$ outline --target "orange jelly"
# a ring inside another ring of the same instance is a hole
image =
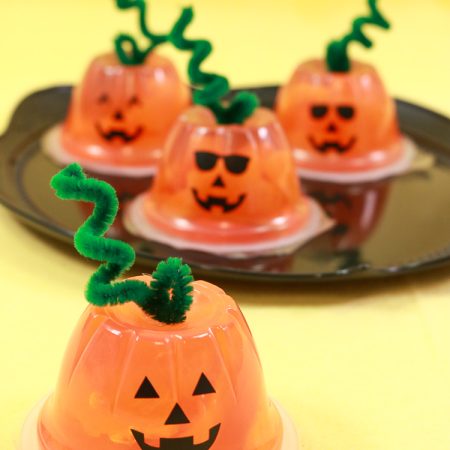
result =
[[[330,72],[323,60],[312,60],[300,65],[286,85],[280,89],[276,103],[277,114],[295,151],[298,167],[317,171],[347,173],[376,170],[391,166],[399,162],[404,156],[404,142],[398,127],[395,104],[387,92],[377,72],[372,66],[354,61],[349,72]]]
[[[67,118],[63,125],[60,138],[61,147],[75,160],[91,169],[97,168],[102,171],[102,166],[113,168],[150,169],[155,168],[169,130],[178,116],[190,103],[190,93],[188,87],[181,80],[173,64],[166,58],[152,52],[144,64],[131,66],[121,64],[115,54],[109,54],[98,57],[91,64],[80,86],[74,91]]]
[[[37,425],[40,450],[241,450],[295,450],[297,445],[286,446],[283,434],[283,422],[277,408],[267,397],[260,363],[252,337],[246,322],[236,303],[218,287],[202,281],[193,282],[193,302],[185,322],[174,325],[163,324],[150,318],[134,303],[102,308],[89,306],[82,317],[68,346],[55,393],[45,403]],[[150,277],[137,277],[149,283]]]
[[[291,236],[300,230],[310,218],[310,203],[302,194],[295,172],[291,149],[280,126],[273,113],[266,109],[259,109],[242,125],[237,124],[219,125],[210,110],[198,106],[190,109],[179,119],[168,140],[154,185],[141,199],[144,221],[159,232],[194,243],[227,245],[252,244]]]

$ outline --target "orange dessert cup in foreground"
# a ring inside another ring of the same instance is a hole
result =
[[[60,198],[94,202],[95,206],[92,214],[76,233],[74,240],[77,250],[88,258],[105,261],[91,277],[85,294],[91,304],[81,318],[68,346],[55,392],[32,414],[24,429],[21,450],[259,450],[298,450],[295,430],[286,413],[266,395],[260,361],[248,326],[236,302],[218,287],[203,281],[194,281],[189,267],[176,258],[161,262],[153,274],[116,281],[134,262],[134,251],[127,243],[103,237],[117,214],[118,203],[113,190],[107,183],[86,178],[79,165],[72,164],[53,178],[52,185]]]
[[[90,305],[82,317],[68,347],[55,393],[46,401],[40,417],[38,431],[44,450],[91,449],[114,450],[231,449],[273,450],[282,448],[283,426],[278,409],[266,395],[261,368],[252,338],[244,319],[235,302],[218,287],[202,281],[193,283],[193,302],[184,323],[172,325],[163,324],[148,316],[134,303],[101,308]],[[149,284],[150,277],[141,278]]]

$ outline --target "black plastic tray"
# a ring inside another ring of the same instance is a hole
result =
[[[371,184],[347,187],[303,182],[303,188],[322,202],[326,210],[337,219],[337,226],[290,255],[235,261],[198,252],[180,252],[169,247],[130,236],[123,228],[119,217],[110,235],[129,241],[136,249],[138,261],[152,268],[157,261],[170,255],[180,255],[198,272],[207,272],[212,275],[270,280],[315,281],[383,277],[407,273],[448,264],[450,260],[450,119],[404,101],[396,100],[401,129],[415,141],[423,151],[432,153],[436,159],[435,167],[426,173],[419,173]],[[89,212],[86,207],[75,202],[64,202],[57,199],[49,186],[50,177],[60,169],[42,153],[39,142],[42,135],[48,128],[65,118],[72,87],[62,86],[39,91],[26,98],[18,107],[5,134],[0,139],[0,201],[24,222],[71,245],[73,234]],[[119,187],[126,185],[134,193],[145,189],[151,181],[147,179],[135,180],[131,185],[123,180],[110,178],[109,182]],[[265,106],[272,107],[277,87],[263,87],[251,89],[259,95]],[[123,195],[122,202],[130,196]]]

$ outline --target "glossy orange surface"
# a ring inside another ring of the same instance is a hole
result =
[[[265,109],[258,109],[253,116],[242,125],[219,125],[210,111],[202,107],[193,107],[178,120],[168,140],[162,161],[152,189],[146,194],[145,213],[148,221],[154,226],[170,234],[201,242],[222,243],[254,242],[281,237],[301,228],[309,214],[309,205],[302,196],[294,168],[294,163],[289,145],[281,128],[273,113]]]
[[[194,282],[194,301],[185,323],[167,326],[152,319],[133,303],[103,308],[89,306],[82,317],[68,346],[55,393],[46,403],[40,418],[39,433],[43,450],[150,450],[154,448],[164,450],[279,450],[282,437],[282,426],[277,410],[267,397],[260,363],[252,337],[245,320],[234,300],[217,287],[202,281]],[[149,276],[140,278],[149,283]]]
[[[300,65],[286,85],[280,89],[276,104],[277,114],[292,145],[296,149],[297,165],[310,169],[337,172],[351,172],[375,169],[391,165],[403,156],[403,145],[397,122],[395,106],[376,71],[372,66],[355,61],[352,62],[351,71],[347,73],[329,72],[323,60],[311,60]]]
[[[111,54],[100,56],[93,61],[79,87],[75,88],[67,118],[63,126],[61,142],[66,151],[76,158],[116,166],[146,167],[155,164],[159,158],[164,141],[170,128],[178,116],[190,104],[190,93],[186,84],[181,81],[173,64],[167,58],[151,53],[145,64],[136,66],[126,66],[121,64],[115,55]]]

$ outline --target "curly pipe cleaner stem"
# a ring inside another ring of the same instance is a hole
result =
[[[154,279],[149,287],[146,283],[136,280],[113,282],[130,268],[135,260],[135,253],[132,247],[124,242],[103,237],[113,223],[118,211],[118,200],[114,189],[106,182],[94,179],[88,179],[79,165],[74,163],[66,167],[52,178],[51,185],[55,190],[57,196],[63,199],[92,202],[95,206],[93,212],[76,233],[74,239],[75,247],[80,254],[88,258],[99,261],[105,261],[90,278],[86,291],[87,300],[97,306],[114,305],[134,301],[147,313],[163,323],[177,323],[183,321],[192,301],[190,294],[192,278],[189,266],[183,265],[179,259],[173,258],[159,264],[153,275]]]
[[[201,39],[193,40],[185,38],[184,34],[187,28],[194,18],[194,13],[192,8],[184,8],[180,17],[174,27],[169,38],[176,48],[183,50],[191,51],[192,55],[188,65],[188,72],[189,78],[194,87],[200,87],[193,92],[194,103],[206,106],[212,110],[216,117],[219,123],[243,123],[254,111],[259,105],[259,100],[255,95],[248,92],[242,92],[238,94],[225,106],[222,101],[223,97],[227,95],[230,91],[230,87],[227,78],[217,74],[204,72],[200,67],[209,56],[213,49],[212,45],[209,41]]]
[[[134,8],[138,9],[139,13],[139,23],[140,29],[144,36],[151,42],[147,49],[143,50],[140,49],[134,37],[129,34],[120,34],[115,40],[115,44],[116,52],[121,62],[126,65],[141,65],[154,48],[168,41],[170,35],[160,35],[152,33],[149,29],[146,22],[147,10],[147,5],[145,0],[116,0],[116,4],[118,8],[124,10]],[[125,49],[127,43],[131,48],[131,52]]]
[[[364,25],[372,24],[384,29],[390,29],[390,24],[383,16],[377,7],[377,0],[368,0],[370,11],[369,15],[356,18],[353,22],[351,32],[345,35],[342,39],[333,41],[328,45],[326,59],[329,71],[336,72],[348,72],[350,69],[350,62],[348,54],[348,45],[352,42],[358,42],[367,48],[372,47],[373,43],[363,32]]]

